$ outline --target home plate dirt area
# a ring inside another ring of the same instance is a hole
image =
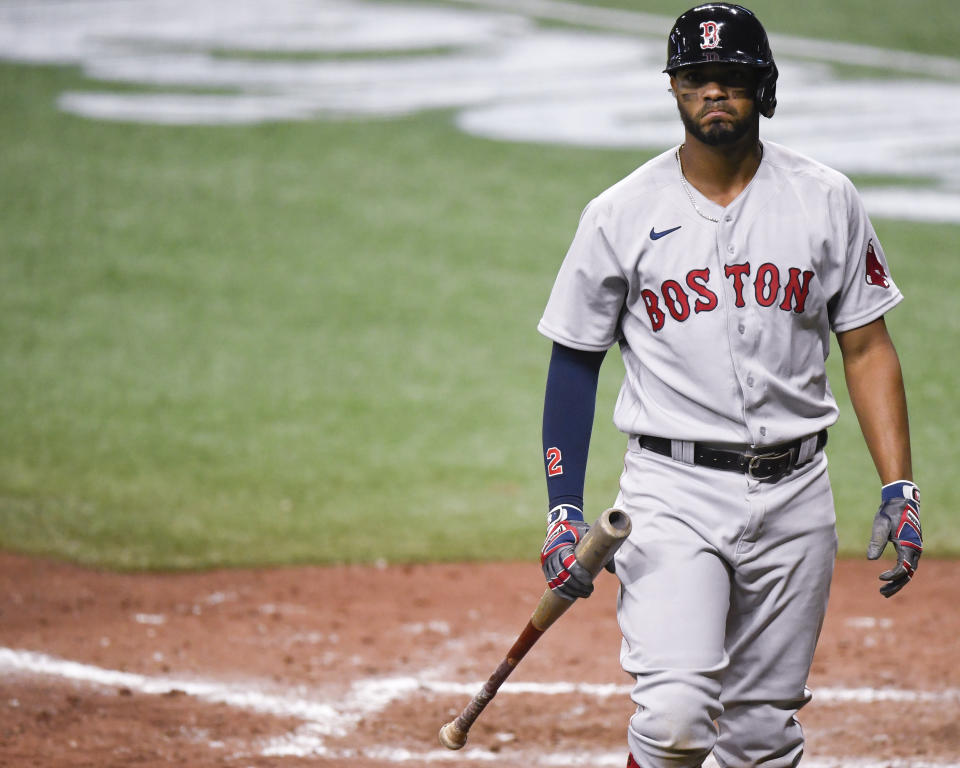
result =
[[[398,765],[595,766],[624,766],[626,758],[625,725],[632,710],[627,676],[619,669],[615,577],[602,573],[594,596],[574,606],[536,645],[474,726],[465,749],[452,753],[438,744],[437,730],[461,710],[496,667],[527,621],[544,587],[537,563],[358,567],[308,567],[159,574],[118,574],[12,554],[0,554],[0,766],[341,766],[351,768]],[[813,768],[960,768],[960,565],[925,558],[913,583],[891,601],[876,593],[883,564],[841,560],[810,684],[815,699],[800,715],[808,740],[804,765]]]

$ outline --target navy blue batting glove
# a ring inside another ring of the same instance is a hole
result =
[[[889,541],[893,543],[897,554],[897,562],[895,567],[882,573],[879,578],[886,583],[880,589],[881,594],[888,598],[895,594],[907,584],[916,572],[923,548],[920,518],[920,497],[918,487],[910,481],[898,481],[882,487],[882,501],[874,520],[867,556],[871,560],[878,559]]]
[[[571,601],[576,599],[590,596],[594,588],[589,572],[578,563],[574,555],[575,547],[589,529],[589,525],[583,520],[583,511],[574,505],[562,504],[550,510],[547,520],[547,535],[541,551],[541,566],[548,585],[558,596]]]

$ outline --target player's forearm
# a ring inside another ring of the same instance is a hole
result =
[[[867,446],[883,484],[905,479],[913,480],[907,405],[901,368],[898,356],[882,319],[865,327],[838,335],[844,366],[847,387]]]
[[[554,343],[545,393],[542,435],[548,493],[551,507],[561,503],[572,504],[582,509],[585,472],[594,415],[599,372],[605,353],[579,351]]]

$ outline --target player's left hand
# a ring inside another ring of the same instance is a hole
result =
[[[882,573],[879,578],[887,583],[880,588],[881,594],[888,598],[895,594],[907,584],[916,571],[923,549],[920,519],[920,496],[916,485],[908,481],[900,481],[883,486],[882,501],[874,520],[867,556],[871,561],[879,558],[888,541],[893,542],[897,556],[897,563],[895,567]]]

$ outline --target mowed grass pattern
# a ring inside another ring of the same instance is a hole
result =
[[[74,69],[0,65],[0,314],[0,546],[120,568],[162,568],[309,563],[534,558],[542,538],[545,497],[538,434],[549,345],[534,329],[584,203],[650,156],[635,151],[603,151],[489,142],[461,135],[442,111],[399,120],[290,123],[238,127],[174,128],[92,122],[62,114],[53,106],[58,93],[90,85]],[[960,227],[876,222],[907,302],[889,316],[909,383],[918,480],[924,493],[924,522],[930,549],[945,555],[960,552],[960,537],[950,524],[959,499],[950,477],[960,436],[951,409],[957,376],[951,359],[960,337],[952,292],[960,277],[954,249]],[[877,482],[833,358],[830,365],[844,412],[829,449],[845,553],[862,553],[877,500]],[[594,515],[613,502],[624,443],[609,421],[623,367],[615,350],[604,364],[586,496]]]

